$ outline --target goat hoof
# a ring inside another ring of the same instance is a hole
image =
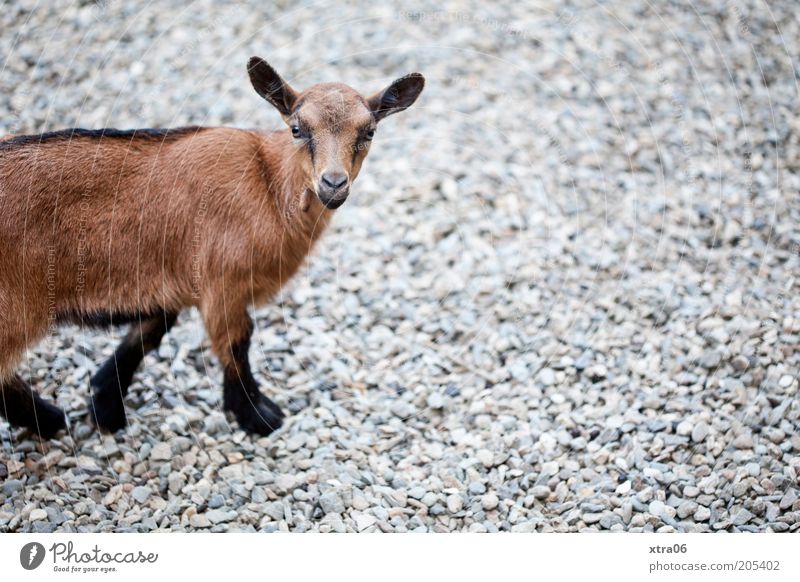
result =
[[[43,400],[38,395],[34,397],[35,405],[35,417],[29,425],[29,429],[34,432],[39,434],[42,439],[51,439],[60,431],[67,428],[65,414],[60,408]]]
[[[89,401],[90,419],[96,428],[105,433],[114,433],[123,428],[128,424],[122,399],[119,395],[112,394],[102,391],[98,391],[90,396]]]
[[[273,402],[262,394],[258,402],[245,404],[234,413],[240,428],[249,433],[263,436],[267,436],[282,426],[284,415],[280,408]]]

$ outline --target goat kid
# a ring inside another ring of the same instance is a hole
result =
[[[56,325],[70,323],[95,325],[132,324],[115,353],[91,379],[90,418],[101,431],[115,432],[127,424],[123,401],[135,371],[146,354],[157,347],[184,307],[198,307],[213,349],[223,368],[223,405],[245,431],[265,436],[280,426],[284,415],[278,406],[261,393],[249,366],[248,351],[253,325],[247,307],[267,302],[293,276],[329,222],[333,210],[343,204],[365,158],[379,121],[412,105],[424,87],[424,77],[414,72],[368,98],[341,83],[320,83],[298,93],[263,60],[254,56],[248,63],[249,77],[257,93],[278,110],[290,131],[266,131],[203,127],[127,131],[74,129],[32,136],[10,136],[0,140],[0,412],[13,425],[27,427],[47,439],[66,427],[64,412],[44,399],[14,371],[28,348]]]

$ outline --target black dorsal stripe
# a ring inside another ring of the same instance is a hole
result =
[[[109,128],[93,130],[89,129],[74,128],[38,134],[16,136],[9,139],[0,141],[0,149],[8,149],[28,145],[44,144],[59,141],[69,141],[73,139],[122,139],[130,141],[140,139],[150,141],[169,141],[197,133],[205,128],[197,126],[190,126],[177,128],[151,128],[124,130]]]

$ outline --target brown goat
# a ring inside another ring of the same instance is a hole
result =
[[[293,276],[327,225],[333,211],[344,202],[364,160],[378,121],[411,105],[423,89],[425,79],[419,74],[406,75],[367,99],[345,84],[322,83],[297,93],[263,60],[254,56],[248,63],[249,77],[256,91],[279,111],[291,131],[266,131],[196,127],[165,130],[73,130],[0,139],[0,412],[12,425],[25,426],[47,439],[66,427],[63,411],[42,399],[15,371],[28,346],[41,339],[52,326],[64,323],[108,325],[130,323],[130,330],[113,355],[91,379],[90,417],[99,429],[114,432],[127,424],[123,402],[134,373],[147,352],[156,348],[183,308],[195,305],[201,313],[213,350],[223,366],[224,406],[244,430],[266,436],[282,424],[283,412],[261,392],[250,370],[248,351],[253,326],[247,307],[266,302]]]

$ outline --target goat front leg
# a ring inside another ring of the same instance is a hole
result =
[[[101,431],[112,433],[124,427],[127,423],[124,407],[124,400],[136,370],[147,353],[157,348],[163,337],[176,322],[178,312],[167,312],[131,325],[129,332],[112,355],[91,379],[90,418]]]
[[[282,425],[284,414],[276,404],[260,392],[258,384],[252,375],[248,354],[253,327],[253,323],[244,305],[234,309],[221,307],[204,309],[204,320],[215,354],[219,359],[223,369],[223,404],[225,411],[232,413],[241,428],[249,433],[267,436]]]

